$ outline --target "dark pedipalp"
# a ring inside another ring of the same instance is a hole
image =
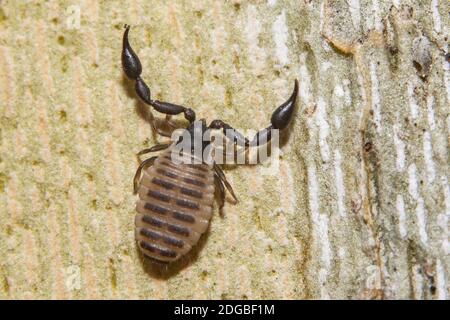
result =
[[[151,99],[151,94],[150,89],[143,79],[140,76],[142,72],[142,65],[137,55],[132,48],[129,42],[129,37],[130,26],[125,24],[125,31],[123,37],[122,60],[122,64],[124,72],[129,79],[136,81],[135,86],[135,91],[142,101],[151,106],[157,111],[169,115],[177,115],[183,113],[186,119],[191,123],[195,121],[195,113],[192,109],[183,106]]]
[[[236,144],[243,147],[247,148],[250,146],[259,146],[270,141],[272,137],[270,133],[271,129],[276,129],[283,130],[288,126],[293,117],[299,88],[298,81],[296,78],[294,85],[294,89],[290,97],[274,111],[271,117],[271,125],[268,127],[259,131],[251,141],[250,141],[241,133],[220,119],[214,120],[210,123],[209,128],[222,130],[225,136]]]

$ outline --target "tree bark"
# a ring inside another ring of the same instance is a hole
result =
[[[448,220],[450,213],[449,164],[450,88],[448,45],[450,3],[446,1],[370,0],[168,1],[81,1],[0,1],[0,292],[0,299],[46,298],[59,299],[117,298],[188,299],[232,298],[265,299],[448,299],[450,271]],[[123,24],[132,24],[130,40],[143,64],[143,76],[154,98],[192,107],[200,118],[223,119],[237,128],[257,130],[268,126],[271,112],[290,95],[295,77],[300,81],[299,103],[289,133],[284,138],[279,165],[227,166],[226,173],[241,201],[234,206],[228,197],[222,215],[216,208],[209,231],[189,257],[165,270],[157,270],[139,255],[134,242],[134,202],[132,179],[137,165],[136,152],[163,140],[150,130],[148,108],[137,101],[131,84],[122,75],[120,56]]]

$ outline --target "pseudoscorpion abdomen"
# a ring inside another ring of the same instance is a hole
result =
[[[212,166],[205,164],[174,164],[171,160],[171,152],[172,148],[168,148],[158,156],[153,165],[145,170],[138,187],[139,198],[136,209],[138,213],[135,220],[135,236],[142,253],[146,256],[156,261],[166,263],[174,261],[189,252],[192,247],[197,244],[200,237],[207,229],[211,218],[214,195],[214,175]]]

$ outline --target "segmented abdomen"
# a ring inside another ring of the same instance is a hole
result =
[[[139,247],[144,255],[159,262],[173,262],[188,252],[198,241],[201,235],[207,230],[212,213],[214,194],[214,176],[212,167],[206,164],[174,164],[171,160],[171,148],[167,148],[155,161],[153,165],[145,170],[138,189],[139,198],[136,209],[138,213],[135,219],[135,236]]]

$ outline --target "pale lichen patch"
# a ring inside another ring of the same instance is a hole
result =
[[[286,44],[288,39],[288,29],[286,23],[286,12],[283,10],[282,12],[276,19],[272,26],[272,32],[274,36],[275,48],[276,55],[279,62],[281,66],[285,65],[289,63],[289,59],[288,55],[289,53],[288,48]]]

